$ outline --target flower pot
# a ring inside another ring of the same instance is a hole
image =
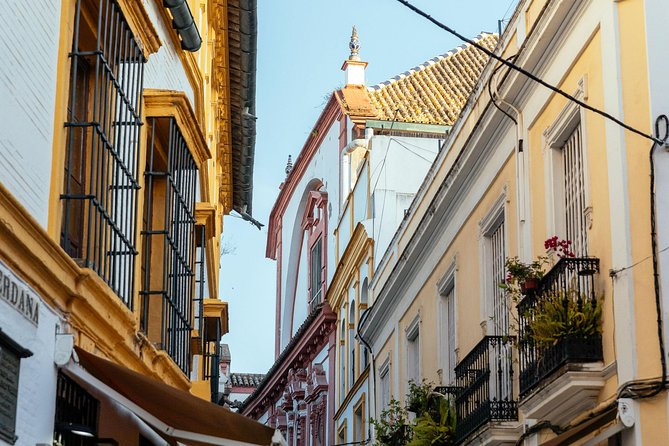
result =
[[[537,278],[527,278],[521,285],[521,290],[522,294],[526,295],[534,292],[538,289],[539,285],[539,279]]]

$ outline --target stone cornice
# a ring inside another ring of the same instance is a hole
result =
[[[145,8],[143,2],[135,0],[119,0],[119,4],[124,16],[128,23],[145,57],[148,58],[150,54],[157,52],[162,43],[156,30]],[[159,8],[164,9],[162,5]]]
[[[335,328],[336,316],[326,303],[315,313],[312,320],[306,319],[304,328],[299,330],[274,364],[259,387],[246,400],[240,412],[245,415],[257,419],[281,397],[288,381],[288,370],[303,368],[307,366],[310,361],[329,341],[330,334]]]
[[[211,153],[206,143],[206,141],[189,100],[184,92],[171,90],[148,89],[144,89],[143,94],[145,111],[144,112],[147,117],[174,117],[190,151],[198,167],[198,170],[202,171],[204,163],[212,157]],[[206,185],[205,180],[201,184]]]

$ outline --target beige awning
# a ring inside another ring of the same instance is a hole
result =
[[[77,361],[72,360],[62,368],[74,377],[98,389],[134,413],[166,438],[192,445],[248,446],[253,445],[269,446],[285,444],[280,433],[251,419],[177,389],[124,367],[75,347]]]

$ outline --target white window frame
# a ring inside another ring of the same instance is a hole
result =
[[[480,257],[481,285],[481,300],[480,304],[481,312],[481,326],[484,333],[489,334],[494,334],[493,325],[488,322],[493,315],[494,308],[493,301],[495,294],[499,289],[499,285],[493,278],[491,261],[493,253],[490,241],[490,237],[501,224],[505,224],[504,245],[504,251],[507,256],[509,252],[508,247],[508,225],[507,210],[505,205],[507,197],[507,188],[505,186],[502,192],[491,207],[487,214],[479,223],[480,231],[479,235],[481,256]]]
[[[407,383],[412,378],[418,385],[421,381],[422,374],[421,359],[421,332],[420,328],[421,318],[420,319],[420,312],[408,326],[405,331],[406,339],[406,371]],[[411,348],[415,348],[415,354],[416,364],[412,365],[411,360],[412,355]],[[416,376],[411,376],[414,369]]]
[[[438,344],[438,360],[442,372],[441,375],[442,383],[449,385],[455,383],[455,374],[454,369],[457,364],[459,351],[458,344],[457,321],[456,276],[456,261],[454,260],[442,278],[437,284],[437,290],[439,298],[437,300],[437,309],[439,329]]]
[[[564,194],[563,149],[566,142],[579,125],[581,129],[581,143],[584,190],[584,216],[586,223],[586,232],[592,227],[592,206],[590,184],[590,171],[588,167],[587,126],[587,115],[583,109],[573,102],[569,102],[562,110],[553,123],[543,132],[546,187],[546,227],[548,235],[557,235],[566,239],[566,232],[564,216],[556,214],[556,210],[564,210]],[[587,102],[587,75],[578,82],[578,87],[574,94],[577,99]]]
[[[379,383],[380,388],[378,393],[379,397],[379,413],[384,410],[389,406],[390,401],[392,397],[391,392],[390,353],[386,359],[378,369]]]

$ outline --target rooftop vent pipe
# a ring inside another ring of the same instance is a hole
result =
[[[163,0],[163,5],[169,9],[173,18],[173,26],[177,31],[180,36],[183,50],[194,52],[200,49],[202,41],[200,34],[195,23],[191,12],[186,0]]]

